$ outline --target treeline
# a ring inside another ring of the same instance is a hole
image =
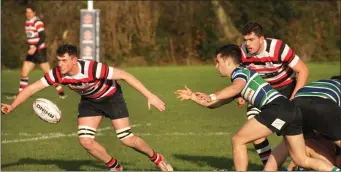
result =
[[[266,36],[281,39],[290,45],[300,57],[306,60],[335,60],[340,58],[340,1],[279,1],[275,0],[257,1],[251,0],[247,1],[231,0],[229,1],[94,1],[94,8],[101,10],[100,14],[101,44],[100,48],[101,60],[109,64],[137,66],[150,65],[165,65],[169,64],[182,65],[200,64],[209,62],[218,46],[228,43],[242,43],[241,29],[249,21],[259,22],[264,27]],[[41,1],[19,0],[1,1],[1,15],[2,19],[1,30],[1,42],[2,68],[15,68],[20,67],[28,49],[24,30],[25,14],[25,8],[27,4],[35,4],[37,16],[41,18],[45,25],[47,43],[49,56],[52,63],[56,63],[55,52],[56,47],[64,42],[79,45],[80,35],[80,9],[87,9],[87,1]]]

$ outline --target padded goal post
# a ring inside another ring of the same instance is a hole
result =
[[[100,41],[100,10],[96,9],[92,9],[92,5],[91,4],[90,8],[88,4],[88,9],[81,9],[80,12],[80,58],[83,59],[90,59],[98,61],[100,61],[99,54],[100,56],[100,51],[99,47]]]

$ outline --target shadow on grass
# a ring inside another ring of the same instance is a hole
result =
[[[38,159],[28,158],[23,158],[18,161],[13,163],[3,164],[1,166],[1,170],[7,170],[4,168],[7,168],[13,166],[32,165],[38,164],[41,165],[55,165],[62,170],[71,171],[81,171],[81,166],[89,166],[97,168],[101,170],[107,170],[107,169],[103,163],[103,165],[99,165],[99,162],[90,160],[61,160],[57,159],[49,160]],[[20,169],[23,170],[25,169]]]
[[[1,164],[1,170],[8,171],[8,169],[5,169],[13,166],[32,165],[56,165],[58,169],[55,170],[60,171],[84,171],[88,167],[90,167],[93,169],[98,169],[95,171],[108,171],[107,167],[102,163],[100,161],[92,160],[67,160],[53,159],[47,160],[39,159],[27,158],[23,158],[18,161],[13,163],[3,164]],[[138,168],[134,162],[129,162],[119,161],[123,166],[124,170],[133,171],[142,171],[142,170]],[[158,171],[158,168],[152,164],[153,163],[149,161],[149,163],[151,163],[150,169],[143,169],[143,171]],[[20,171],[24,170],[26,169],[20,169]],[[32,168],[28,170],[32,171]],[[134,168],[129,168],[129,167],[133,167]],[[83,167],[83,166],[87,166],[87,167]]]
[[[196,163],[199,166],[206,166],[208,165],[214,168],[216,169],[214,170],[226,170],[230,171],[234,170],[233,160],[230,158],[218,156],[199,156],[193,155],[179,154],[175,154],[174,157],[182,160],[189,161],[192,163]],[[254,164],[249,163],[248,170],[256,170],[258,171],[263,170],[263,166],[262,165]],[[177,170],[176,167],[175,170]],[[177,169],[180,170],[182,169]]]

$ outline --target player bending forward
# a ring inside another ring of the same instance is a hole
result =
[[[152,93],[138,80],[134,76],[127,72],[118,68],[110,67],[98,62],[90,60],[79,60],[76,46],[66,44],[61,46],[57,50],[58,66],[49,71],[45,76],[31,85],[27,86],[16,98],[11,105],[3,104],[2,108],[2,112],[6,114],[12,111],[29,97],[49,86],[56,84],[62,84],[67,86],[74,91],[81,95],[81,99],[78,108],[78,132],[80,144],[84,147],[87,152],[93,156],[106,164],[110,171],[116,171],[122,170],[122,165],[116,159],[112,157],[100,143],[95,140],[96,130],[104,116],[110,119],[119,139],[123,144],[136,150],[144,154],[163,171],[173,171],[172,167],[167,162],[161,154],[154,152],[151,148],[142,138],[133,135],[130,125],[128,111],[122,93],[121,89],[116,80],[124,80],[131,86],[137,90],[147,98],[149,110],[152,105],[161,111],[165,111],[165,104],[157,96]]]
[[[256,73],[245,68],[239,67],[241,57],[241,52],[238,46],[234,45],[226,45],[217,50],[216,57],[216,67],[221,76],[231,78],[232,84],[229,86],[213,94],[209,95],[200,92],[194,93],[188,88],[182,90],[178,90],[174,93],[179,94],[178,98],[182,100],[191,100],[205,107],[214,108],[227,103],[233,100],[233,98],[241,96],[247,101],[254,106],[262,110],[261,112],[253,118],[247,121],[244,125],[232,138],[233,150],[233,158],[235,170],[240,171],[246,171],[248,166],[248,160],[246,144],[254,140],[265,137],[275,132],[279,135],[283,135],[284,141],[288,148],[290,156],[296,165],[306,168],[322,171],[339,170],[338,168],[331,165],[322,160],[313,158],[307,156],[305,150],[305,144],[302,132],[302,119],[300,109],[297,107],[284,96],[274,89]]]

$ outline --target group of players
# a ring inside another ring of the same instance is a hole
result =
[[[302,168],[323,171],[339,171],[340,163],[341,129],[340,76],[336,76],[330,79],[324,79],[305,85],[308,77],[308,69],[304,63],[288,45],[277,39],[264,38],[262,26],[253,22],[246,24],[243,30],[244,43],[240,46],[229,44],[218,49],[215,57],[217,69],[221,76],[231,78],[231,85],[213,94],[208,95],[200,92],[193,92],[186,87],[175,92],[180,100],[191,100],[203,106],[210,108],[217,108],[236,99],[240,107],[247,103],[247,116],[248,120],[232,138],[233,148],[233,157],[235,169],[239,171],[246,171],[248,163],[246,144],[253,142],[256,150],[265,166],[264,170],[278,170],[290,154],[292,161],[287,170],[297,170],[296,166]],[[165,103],[151,92],[138,80],[126,71],[91,60],[79,60],[77,46],[66,44],[60,46],[57,50],[58,65],[50,70],[47,62],[43,23],[35,15],[34,7],[27,7],[26,12],[27,19],[25,27],[30,48],[23,67],[19,93],[15,98],[11,105],[2,104],[2,112],[6,114],[10,112],[35,93],[49,86],[54,85],[63,99],[65,96],[59,84],[65,85],[82,96],[78,108],[78,131],[80,143],[88,153],[106,164],[109,170],[117,171],[123,168],[121,164],[107,152],[105,148],[95,139],[96,131],[103,116],[110,119],[119,139],[123,144],[144,154],[163,171],[173,171],[172,167],[161,154],[156,152],[140,137],[134,136],[130,127],[129,116],[120,86],[115,80],[123,80],[146,97],[149,109],[152,105],[161,111],[165,110]],[[35,63],[39,63],[45,73],[44,77],[28,86],[28,72],[33,68]],[[269,142],[266,137],[274,132],[283,136],[283,141],[272,151]]]
[[[244,102],[248,102],[247,113],[248,120],[244,125],[232,138],[234,164],[237,171],[247,171],[247,153],[246,144],[252,142],[265,166],[264,170],[278,170],[290,154],[292,161],[289,165],[288,170],[297,170],[301,169],[325,171],[339,171],[340,163],[341,117],[340,99],[341,95],[340,76],[323,79],[305,85],[308,75],[308,70],[306,66],[288,45],[277,39],[264,38],[262,27],[259,23],[249,22],[243,29],[244,43],[240,46],[230,44],[222,47],[216,51],[216,67],[221,76],[231,78],[231,85],[215,93],[210,95],[199,92],[193,92],[187,87],[176,91],[180,100],[191,100],[200,105],[210,108],[216,108],[237,98],[239,106],[243,106]],[[272,151],[266,136],[273,132],[284,136],[283,141]]]

